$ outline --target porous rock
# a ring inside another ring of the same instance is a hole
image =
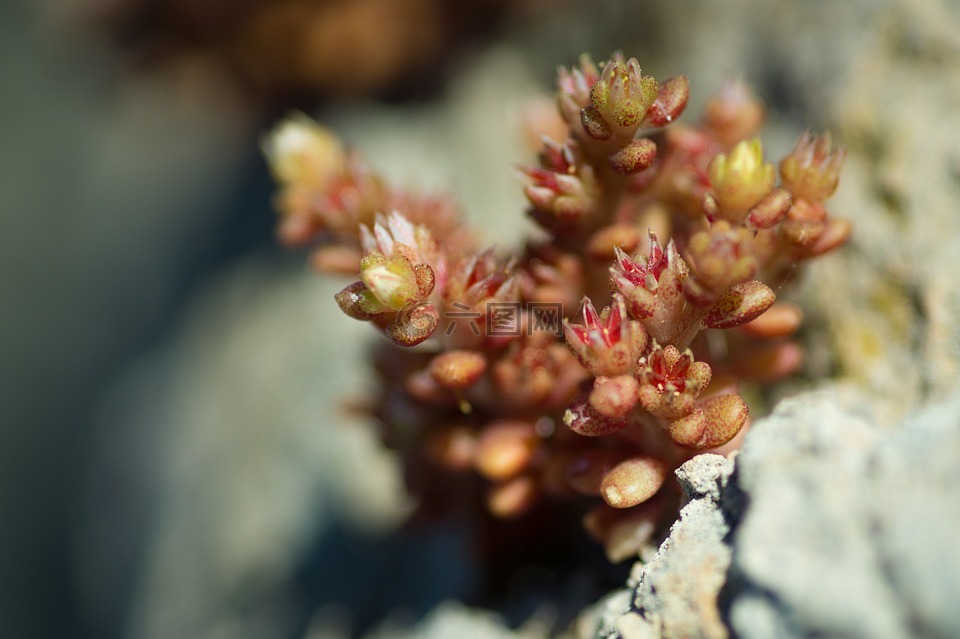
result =
[[[783,402],[771,416],[755,424],[734,464],[717,456],[703,455],[688,462],[676,472],[689,501],[653,561],[640,567],[631,605],[603,623],[609,632],[597,636],[629,639],[736,636],[751,639],[835,637],[866,638],[948,637],[960,635],[960,610],[952,600],[952,593],[960,592],[960,549],[954,539],[960,515],[960,394],[914,414],[892,431],[876,426],[866,405],[859,411],[846,409],[833,393],[819,392]]]
[[[683,464],[675,473],[688,500],[667,538],[649,563],[634,566],[636,585],[624,611],[609,605],[600,613],[599,636],[629,639],[644,639],[656,637],[678,637],[720,639],[728,636],[716,602],[730,558],[730,548],[724,541],[729,529],[726,516],[719,504],[733,468],[733,462],[719,455],[707,454],[698,456]],[[610,603],[614,604],[623,600],[613,599]]]

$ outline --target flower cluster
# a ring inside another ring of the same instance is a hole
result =
[[[359,275],[335,297],[346,315],[377,325],[388,338],[376,360],[383,390],[369,408],[381,424],[385,442],[404,456],[409,487],[420,495],[423,508],[477,502],[496,518],[533,517],[545,507],[580,508],[585,496],[594,498],[583,521],[614,561],[630,557],[656,527],[674,493],[665,482],[668,473],[692,454],[729,445],[748,423],[748,406],[738,393],[739,382],[771,382],[797,370],[803,355],[791,338],[803,321],[799,308],[774,295],[801,263],[838,247],[850,236],[850,224],[831,217],[823,202],[835,191],[844,154],[828,137],[804,134],[778,167],[765,161],[758,132],[764,109],[742,82],[729,83],[708,102],[704,119],[692,126],[678,122],[690,92],[684,76],[661,81],[642,73],[638,61],[617,55],[599,66],[585,55],[576,68],[559,70],[556,117],[533,123],[543,131],[567,130],[564,141],[543,136],[537,164],[518,169],[531,217],[548,231],[549,240],[532,241],[512,256],[481,248],[448,199],[395,190],[322,127],[298,115],[279,125],[264,145],[279,186],[280,237],[290,244],[314,244],[314,263],[320,270]]]

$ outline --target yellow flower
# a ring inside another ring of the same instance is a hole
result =
[[[708,170],[709,178],[722,218],[734,223],[739,223],[749,209],[757,204],[773,187],[776,177],[774,165],[763,163],[763,152],[760,140],[757,136],[749,141],[740,141],[728,155],[718,154],[711,162]]]
[[[296,185],[314,185],[318,187],[324,187],[336,176],[344,172],[345,156],[341,143],[333,133],[303,114],[294,114],[279,124],[267,137],[263,143],[263,149],[271,170],[277,181],[285,186]]]
[[[615,133],[629,138],[633,136],[650,107],[658,95],[658,84],[652,76],[644,76],[635,57],[624,62],[621,58],[607,63],[601,77],[591,88],[590,99],[592,108]]]
[[[384,309],[398,311],[410,304],[419,301],[419,292],[416,275],[412,266],[407,258],[401,255],[395,255],[389,258],[385,258],[379,254],[365,256],[361,262],[360,279]]]

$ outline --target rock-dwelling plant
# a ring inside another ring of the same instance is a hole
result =
[[[670,512],[669,473],[693,454],[729,445],[748,422],[748,406],[737,392],[740,381],[767,383],[792,373],[802,364],[802,352],[791,339],[803,320],[800,309],[774,295],[799,266],[844,244],[851,225],[830,216],[823,203],[835,191],[845,151],[833,148],[830,137],[803,135],[778,167],[766,162],[757,132],[764,118],[762,106],[742,83],[730,83],[707,103],[704,118],[695,125],[676,123],[689,98],[688,80],[682,76],[660,82],[642,73],[636,59],[618,56],[598,66],[586,55],[575,68],[559,70],[557,88],[558,121],[540,123],[543,130],[564,131],[563,140],[543,136],[537,163],[517,169],[529,206],[528,213],[547,233],[506,256],[479,244],[450,199],[408,192],[389,185],[354,151],[346,148],[327,130],[299,114],[280,124],[265,142],[265,152],[279,186],[280,239],[290,246],[312,245],[315,268],[355,278],[335,298],[347,316],[369,323],[385,337],[375,359],[381,390],[367,407],[380,423],[384,442],[403,455],[409,488],[421,498],[421,507],[482,505],[493,519],[535,518],[538,510],[573,510],[614,561],[631,557]]]

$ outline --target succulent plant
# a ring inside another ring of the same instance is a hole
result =
[[[531,217],[549,233],[549,240],[530,241],[514,256],[481,247],[450,201],[393,188],[328,131],[299,114],[279,124],[263,145],[278,184],[281,240],[291,245],[314,245],[314,265],[322,271],[359,276],[336,297],[346,315],[376,325],[387,338],[376,360],[382,391],[368,406],[382,427],[384,441],[404,457],[409,485],[428,505],[445,501],[482,506],[497,519],[533,517],[544,503],[582,513],[587,531],[603,543],[612,561],[632,556],[664,512],[665,479],[671,470],[696,453],[725,446],[748,424],[748,405],[738,394],[739,381],[769,383],[794,372],[802,364],[802,350],[789,340],[803,321],[799,307],[777,300],[774,292],[801,263],[841,246],[851,234],[849,223],[832,218],[822,202],[835,191],[844,154],[827,136],[804,135],[778,168],[766,162],[757,130],[763,119],[763,107],[743,83],[729,83],[708,102],[704,119],[693,125],[677,122],[690,94],[683,76],[660,82],[641,72],[638,62],[618,55],[598,66],[586,55],[575,68],[558,70],[556,121],[541,122],[543,131],[568,130],[564,141],[544,137],[537,164],[518,169]]]

